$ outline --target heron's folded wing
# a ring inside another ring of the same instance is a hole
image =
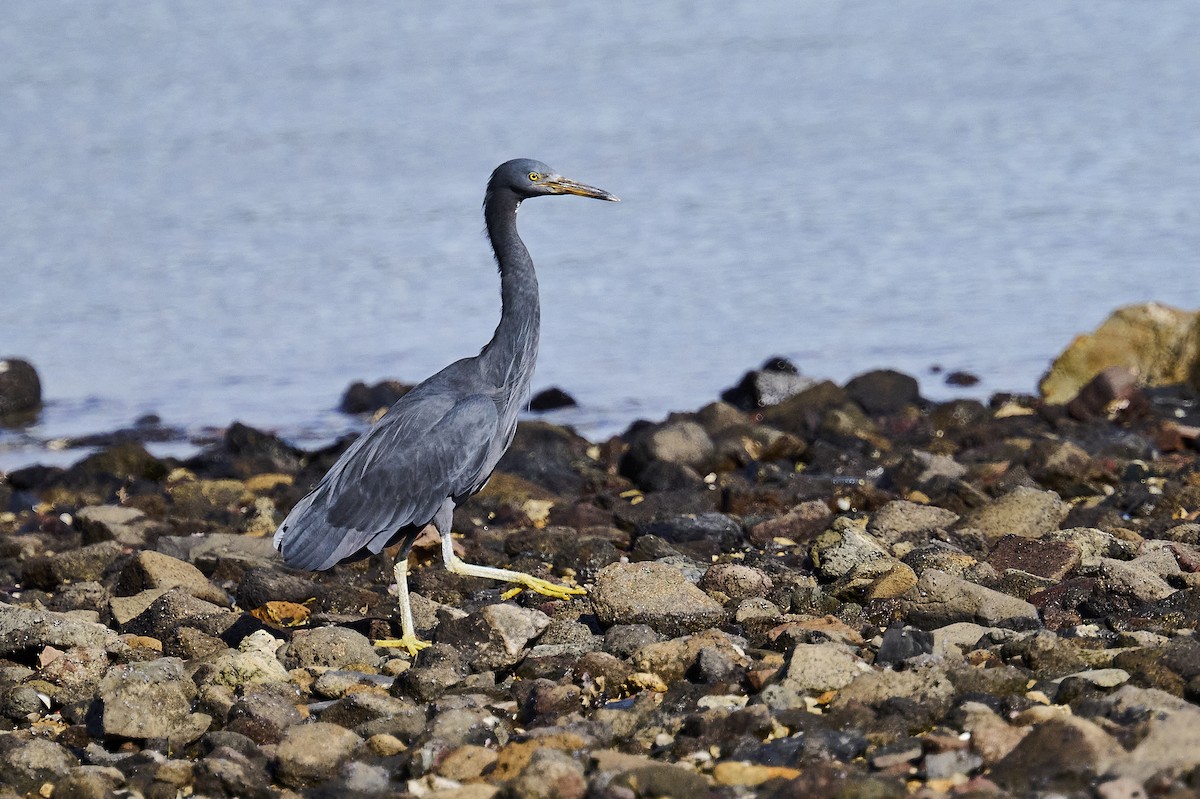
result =
[[[313,492],[296,505],[276,536],[276,544],[289,564],[300,568],[325,569],[373,543],[372,550],[378,551],[392,534],[403,527],[428,524],[446,498],[468,492],[487,476],[480,474],[499,424],[495,404],[485,395],[471,395],[450,404],[443,403],[444,413],[429,413],[429,407],[385,417],[343,455]]]

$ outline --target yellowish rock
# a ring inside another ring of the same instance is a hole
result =
[[[801,773],[798,769],[781,766],[768,766],[738,761],[726,761],[717,764],[712,775],[718,784],[728,786],[754,787],[773,779],[792,779],[798,777]]]

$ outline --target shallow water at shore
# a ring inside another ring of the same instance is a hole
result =
[[[771,2],[738,5],[470,6],[451,3],[413,13],[387,2],[349,7],[145,4],[111,10],[48,2],[14,7],[0,23],[0,80],[15,91],[0,122],[4,200],[0,354],[28,357],[40,370],[48,403],[39,423],[23,433],[0,433],[0,469],[47,458],[44,440],[120,428],[149,412],[193,434],[238,419],[312,445],[355,427],[332,409],[349,381],[390,377],[414,381],[479,348],[496,321],[496,284],[477,209],[484,180],[496,162],[528,154],[623,196],[621,206],[542,200],[522,214],[522,231],[539,265],[544,305],[543,346],[535,388],[559,385],[577,397],[583,409],[554,417],[600,437],[642,417],[699,406],[772,354],[788,355],[807,374],[840,380],[881,365],[913,373],[932,398],[954,395],[928,367],[963,368],[982,377],[976,396],[999,390],[1031,391],[1051,357],[1117,306],[1149,299],[1199,307],[1200,54],[1193,45],[1200,7],[1181,1],[1156,4],[1154,14],[1124,3],[912,3],[899,15],[892,3],[870,1],[824,6]]]

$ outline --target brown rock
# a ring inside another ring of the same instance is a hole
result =
[[[825,530],[833,519],[833,515],[826,503],[820,500],[810,500],[794,507],[786,513],[760,522],[751,527],[749,533],[751,543],[761,547],[770,544],[775,538],[783,538],[801,542]]]
[[[720,605],[698,588],[687,581],[682,572],[668,565],[655,562],[629,564],[617,563],[605,567],[597,577],[595,586],[590,593],[590,598],[600,620],[607,627],[616,624],[645,624],[665,635],[674,636],[715,626],[724,619],[724,612]]]
[[[1046,541],[1010,535],[999,540],[988,561],[999,573],[1009,569],[1017,569],[1041,577],[1057,581],[1061,580],[1080,563],[1081,557],[1080,548],[1071,541]]]

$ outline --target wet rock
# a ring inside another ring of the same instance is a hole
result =
[[[874,661],[878,664],[897,664],[914,657],[932,652],[934,647],[934,637],[932,633],[896,625],[886,630]]]
[[[153,637],[165,643],[176,640],[181,629],[185,627],[192,627],[214,636],[222,635],[241,619],[241,615],[218,605],[196,598],[186,589],[176,588],[160,593],[163,589],[152,589],[128,598],[113,598],[110,604],[114,618],[119,619],[141,607],[145,608],[121,625],[122,632]],[[122,599],[132,602],[136,601],[136,605],[128,608],[121,604]]]
[[[99,696],[102,707],[100,722],[103,735],[142,739],[168,739],[176,745],[186,744],[203,734],[211,722],[211,716],[191,712],[191,702],[195,695],[195,686],[185,674],[182,661],[175,657],[113,667],[99,684]]]
[[[606,651],[620,658],[628,658],[644,646],[664,640],[664,636],[660,634],[647,624],[640,623],[630,624],[617,623],[610,627],[606,632],[604,638],[604,647]]]
[[[764,407],[776,405],[816,384],[816,379],[799,374],[799,370],[787,358],[775,357],[766,361],[760,369],[747,372],[737,384],[721,393],[721,399],[739,409],[749,411]]]
[[[1079,565],[1082,559],[1079,545],[1069,541],[1050,541],[1026,538],[1018,536],[1005,536],[997,544],[987,561],[999,572],[1014,569],[1058,582]]]
[[[556,386],[543,390],[532,396],[529,402],[529,410],[533,412],[542,412],[569,407],[576,407],[579,403],[569,394]]]
[[[473,653],[473,666],[480,671],[512,667],[519,661],[527,645],[550,625],[549,617],[537,610],[523,608],[510,603],[486,606],[478,612],[461,618],[446,620],[437,628],[437,642],[466,648]]]
[[[908,622],[925,630],[965,621],[991,626],[1015,629],[1029,629],[1041,625],[1036,608],[1028,602],[932,569],[921,574],[916,590],[916,595],[904,601]]]
[[[119,640],[116,633],[99,624],[78,620],[65,614],[22,608],[0,603],[0,656],[10,657],[21,652],[39,650],[47,646],[63,649],[75,647],[95,647],[110,651],[119,647]]]
[[[1118,308],[1094,333],[1078,336],[1054,362],[1039,384],[1041,395],[1047,402],[1061,404],[1073,398],[1085,384],[1108,366],[1132,367],[1143,384],[1152,386],[1186,382],[1191,378],[1200,345],[1195,331],[1197,314],[1154,302]]]
[[[344,763],[360,749],[364,742],[358,735],[335,724],[314,722],[290,727],[278,747],[276,772],[281,782],[293,788],[301,788],[317,784],[333,777]]]
[[[749,532],[750,542],[763,548],[780,538],[798,542],[804,541],[828,528],[833,519],[833,514],[826,502],[819,500],[810,500],[794,507],[785,514],[766,519],[753,525]]]
[[[585,482],[580,470],[592,462],[587,454],[589,443],[571,429],[543,422],[522,422],[518,425],[513,444],[502,457],[497,467],[500,472],[518,477],[555,494],[564,495],[578,494]]]
[[[917,404],[920,400],[918,383],[915,378],[893,370],[876,370],[853,377],[845,387],[846,393],[870,415],[879,416],[895,413],[906,405]]]
[[[611,564],[601,571],[590,594],[591,601],[602,624],[607,627],[617,624],[645,624],[662,634],[672,636],[701,630],[718,625],[724,618],[724,612],[719,604],[686,580],[682,572],[670,566],[653,562],[632,564]]]
[[[361,381],[354,382],[345,391],[338,407],[340,412],[352,414],[373,414],[380,410],[389,408],[410,390],[413,386],[394,380],[384,380],[370,386]]]
[[[27,360],[16,358],[0,359],[0,420],[33,414],[41,407],[41,386],[39,377],[33,366]]]
[[[229,604],[224,591],[211,584],[201,571],[193,565],[164,554],[149,550],[145,550],[138,553],[122,570],[117,582],[116,591],[118,595],[128,596],[150,589],[168,590],[179,588],[199,599],[221,605]]]
[[[987,540],[994,541],[1008,535],[1036,538],[1056,530],[1069,509],[1056,493],[1021,486],[992,501],[969,515],[961,525],[979,531]]]
[[[263,630],[258,630],[245,637],[239,644],[236,650],[227,649],[217,654],[199,668],[197,673],[202,676],[205,683],[211,685],[219,685],[234,689],[244,686],[271,683],[283,684],[288,682],[289,676],[276,655],[284,643]]]
[[[56,782],[72,768],[78,766],[78,761],[67,749],[51,741],[18,734],[0,735],[0,786],[7,786],[23,795],[28,794],[36,795],[43,784]]]
[[[637,526],[634,532],[635,540],[643,536],[653,535],[665,541],[682,553],[705,559],[724,551],[732,551],[742,542],[742,526],[726,514],[718,513],[681,514],[662,517]]]

